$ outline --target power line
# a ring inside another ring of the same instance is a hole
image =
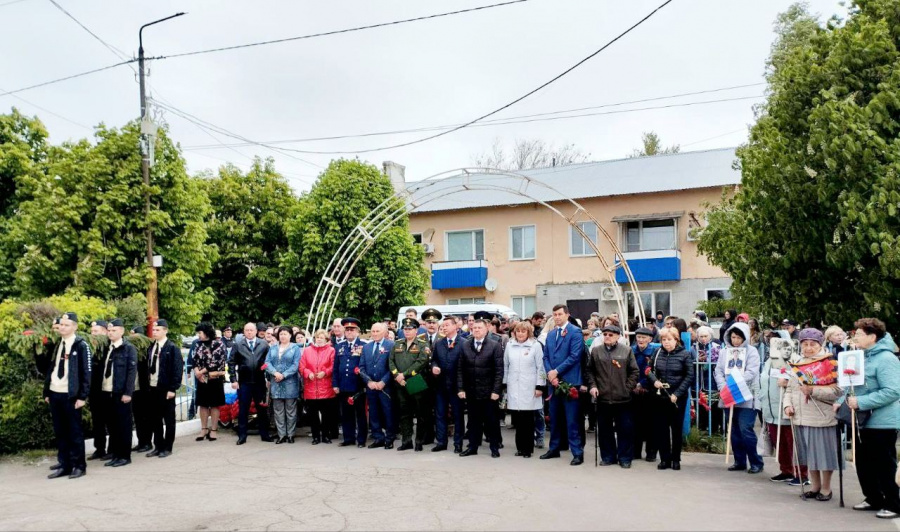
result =
[[[742,128],[738,129],[724,133],[714,136],[691,142],[686,144],[681,144],[680,147],[685,147],[703,143],[712,140],[724,137],[740,132],[747,132],[747,126]]]
[[[535,117],[542,117],[582,111],[599,109],[678,98],[697,95],[713,93],[765,85],[763,82],[757,83],[740,85],[660,96],[627,101],[603,104],[587,107],[508,117],[486,120],[471,127],[485,127],[510,123],[518,123],[510,121]],[[268,144],[288,144],[321,141],[370,137],[451,129],[460,125],[459,123],[434,126],[352,134],[269,141],[264,141]],[[207,145],[187,146],[186,149],[200,149],[214,146]],[[586,115],[574,115],[561,118],[578,118]],[[713,103],[719,103],[716,99]]]
[[[126,60],[130,59],[125,53],[105,41],[77,19],[65,9],[55,0],[49,0],[55,7],[63,13],[115,55],[122,60]]]
[[[562,78],[605,50],[626,35],[641,25],[674,0],[666,0],[644,17],[595,51],[543,84],[508,103],[479,117],[445,131],[419,139],[398,144],[362,150],[328,151],[306,151],[293,149],[289,150],[299,153],[329,155],[370,153],[414,145],[447,135],[470,126],[502,111],[518,103]]]
[[[115,68],[121,66],[137,62],[137,59],[131,59],[113,64],[87,71],[40,83],[6,92],[0,93],[0,97],[11,95],[57,83],[97,73]]]
[[[15,4],[26,1],[28,0],[12,0],[4,3],[0,3],[0,7],[4,7],[10,5]]]
[[[335,35],[408,23],[474,12],[498,7],[502,7],[525,2],[529,0],[512,0],[510,1],[447,12],[388,22],[312,34],[265,41],[187,52],[152,57],[147,59],[169,59],[203,54],[240,49],[307,39]]]
[[[63,120],[77,126],[88,130],[93,131],[91,127],[70,119],[49,109],[36,104],[17,95],[13,95],[13,97],[31,106]],[[0,92],[4,89],[0,88]]]

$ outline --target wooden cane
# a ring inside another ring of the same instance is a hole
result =
[[[799,460],[797,442],[797,436],[794,423],[793,416],[790,416],[791,428],[793,444],[793,461],[796,472],[796,475],[799,480],[801,492],[801,497],[805,498],[804,480],[802,476],[802,470],[799,464]]]
[[[843,472],[844,462],[843,457],[844,449],[841,434],[841,424],[839,423],[836,427],[836,434],[838,446],[838,459],[839,481],[839,489],[840,499],[839,504],[842,509],[845,505],[844,501],[843,478]]]
[[[731,437],[733,425],[733,418],[734,408],[733,405],[730,409],[728,424],[728,433],[726,441],[726,451],[725,462],[727,466],[730,460],[731,446]]]
[[[856,456],[856,410],[851,408],[851,432],[852,460],[854,464],[854,467],[857,467]]]
[[[775,456],[777,461],[779,455],[780,448],[781,430],[782,424],[783,408],[784,388],[780,388],[779,410],[779,414],[777,417],[777,430],[776,439]]]

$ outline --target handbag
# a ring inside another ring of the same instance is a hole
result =
[[[769,432],[766,424],[763,424],[757,442],[757,453],[762,457],[774,457],[774,447],[770,438]]]
[[[406,385],[405,389],[410,395],[414,395],[422,392],[428,389],[427,383],[422,375],[423,374],[417,374],[406,381]]]
[[[849,427],[852,425],[852,410],[845,402],[840,404],[839,408],[835,415],[836,419],[841,423]],[[858,429],[863,428],[870,417],[872,413],[871,410],[856,410],[856,425]]]

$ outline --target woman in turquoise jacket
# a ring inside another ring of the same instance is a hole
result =
[[[890,519],[900,517],[900,490],[895,482],[897,463],[896,442],[900,419],[900,362],[894,353],[896,347],[883,322],[873,318],[863,318],[856,322],[855,344],[865,352],[865,385],[856,386],[835,405],[835,411],[845,399],[850,408],[863,412],[867,411],[872,414],[858,432],[856,444],[857,474],[866,501],[854,506],[855,511],[876,511],[877,518]]]

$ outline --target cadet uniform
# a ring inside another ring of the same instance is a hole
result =
[[[415,443],[416,451],[422,451],[425,435],[427,418],[426,407],[427,400],[423,396],[424,390],[417,393],[408,393],[406,385],[397,385],[400,410],[400,430],[402,441],[399,451],[413,448],[413,417],[415,416],[417,425]],[[426,373],[430,365],[431,350],[424,338],[416,337],[410,342],[403,339],[396,342],[391,352],[389,363],[390,370],[395,381],[402,375],[406,384],[412,378]],[[412,318],[407,318],[402,321],[404,329],[417,329],[419,325],[418,321]]]
[[[110,343],[106,355],[102,360],[102,366],[96,367],[94,372],[100,375],[99,384],[100,396],[109,426],[109,444],[107,448],[113,458],[105,466],[119,467],[129,464],[131,460],[132,410],[131,400],[134,391],[137,369],[137,352],[135,347],[123,337],[117,342]],[[123,327],[123,321],[117,318],[109,322],[110,327]],[[122,401],[127,396],[127,402]]]
[[[359,369],[362,352],[365,342],[357,338],[352,342],[348,339],[339,343],[336,348],[332,378],[332,386],[338,389],[343,440],[340,446],[347,446],[356,443],[359,448],[364,447],[368,434],[368,424],[366,416],[366,396],[362,379],[359,374]],[[359,320],[347,317],[340,322],[343,327],[352,326],[359,328],[360,324]],[[352,397],[354,404],[349,404]]]

